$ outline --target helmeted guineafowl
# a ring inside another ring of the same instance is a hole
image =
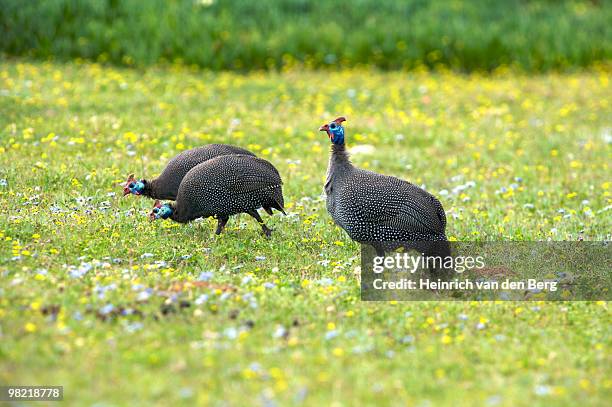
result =
[[[124,196],[130,194],[147,196],[156,199],[167,199],[172,200],[176,199],[177,194],[181,181],[188,171],[199,164],[215,157],[232,154],[240,154],[244,155],[255,156],[252,152],[240,147],[222,144],[211,144],[191,149],[182,152],[170,160],[160,176],[150,181],[144,179],[136,180],[133,174],[129,175],[124,187]]]
[[[247,213],[257,220],[266,236],[270,236],[271,230],[264,223],[257,210],[261,207],[272,216],[272,209],[276,209],[284,213],[284,201],[282,193],[282,180],[276,168],[269,162],[260,158],[246,155],[226,155],[213,158],[194,167],[184,177],[179,188],[175,204],[166,203],[162,205],[158,200],[150,214],[150,219],[169,218],[178,222],[185,223],[201,217],[214,217],[218,219],[216,234],[220,234],[228,220],[230,216],[241,213]]]
[[[446,218],[444,210],[440,202],[432,195],[419,187],[395,177],[383,175],[357,168],[350,162],[345,143],[343,122],[347,119],[340,117],[335,120],[320,127],[320,131],[326,131],[332,144],[325,188],[327,199],[327,208],[335,223],[344,229],[353,240],[374,246],[378,255],[384,255],[385,249],[393,248],[393,242],[412,242],[414,248],[430,256],[446,256],[451,254],[445,234]],[[440,242],[434,244],[428,242]]]

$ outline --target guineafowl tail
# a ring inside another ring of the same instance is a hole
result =
[[[273,203],[270,207],[278,210],[284,214],[285,215],[287,214],[284,210],[284,199],[282,193],[282,189],[279,187],[272,191],[271,198],[271,199]]]
[[[418,252],[423,254],[428,263],[428,268],[433,277],[446,279],[452,276],[453,269],[445,266],[451,264],[447,260],[452,256],[450,244],[445,236],[437,236],[430,241],[425,241],[405,242],[402,246],[407,250],[417,250]]]
[[[427,242],[428,246],[425,253],[426,255],[439,257],[444,258],[451,256],[451,251],[450,244],[445,238],[444,240]]]

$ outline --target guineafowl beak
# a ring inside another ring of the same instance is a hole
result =
[[[150,222],[151,221],[153,221],[157,219],[158,218],[157,215],[162,205],[160,201],[158,200],[156,200],[153,208],[149,215]]]
[[[327,124],[323,124],[319,129],[319,131],[325,131],[330,139],[331,140],[333,141],[333,136],[329,130],[329,125]]]
[[[127,179],[125,183],[124,185],[123,183],[123,195],[124,197],[130,194],[131,192],[129,186],[131,183],[136,181],[135,177],[134,179],[134,174],[130,174]]]
[[[342,116],[337,118],[333,121],[328,124],[326,124],[322,125],[319,129],[319,131],[326,131],[331,141],[334,141],[334,136],[332,132],[330,131],[330,127],[331,125],[333,129],[336,125],[340,127],[342,122],[346,121],[345,117]]]

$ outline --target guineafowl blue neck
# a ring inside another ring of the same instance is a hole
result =
[[[345,141],[345,137],[344,136],[345,134],[344,127],[340,125],[338,125],[334,123],[330,123],[329,128],[330,137],[330,141],[335,145],[344,145]],[[334,126],[333,128],[330,126]]]
[[[344,136],[344,132],[342,131],[340,132],[337,133],[339,134],[334,134],[333,138],[331,141],[333,145],[344,145],[345,143]]]

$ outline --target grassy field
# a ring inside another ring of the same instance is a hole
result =
[[[321,197],[329,144],[318,125],[340,114],[347,115],[347,135],[355,164],[422,184],[439,196],[449,215],[448,237],[460,240],[610,239],[610,160],[612,133],[609,66],[573,74],[468,76],[446,73],[381,73],[367,71],[216,74],[176,69],[123,70],[91,64],[58,64],[0,61],[0,384],[63,384],[66,405],[320,405],[481,405],[496,406],[605,405],[611,396],[610,313],[608,302],[526,303],[431,302],[361,303],[356,273],[360,248],[332,223]],[[245,146],[275,164],[283,177],[288,216],[264,217],[276,230],[271,239],[262,238],[258,225],[246,216],[231,219],[225,234],[214,237],[213,219],[186,225],[146,220],[153,201],[136,197],[122,198],[119,184],[132,171],[139,177],[154,177],[177,152],[214,141]]]

